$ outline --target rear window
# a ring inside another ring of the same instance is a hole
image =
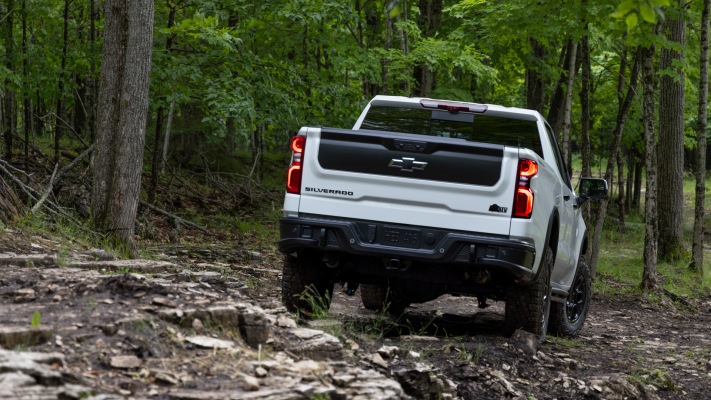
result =
[[[432,136],[457,138],[469,141],[528,148],[543,157],[538,128],[535,121],[513,119],[466,113],[451,114],[445,111],[400,107],[394,107],[371,105],[369,110],[360,128],[370,130],[400,132]]]

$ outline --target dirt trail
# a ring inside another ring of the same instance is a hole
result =
[[[711,299],[696,300],[691,307],[667,302],[660,305],[620,296],[608,298],[593,297],[592,312],[580,337],[573,340],[552,338],[540,344],[525,333],[502,337],[503,309],[501,302],[479,311],[475,299],[446,297],[409,308],[395,325],[361,306],[359,297],[336,292],[330,317],[299,327],[279,302],[280,263],[278,254],[259,254],[224,245],[155,250],[156,261],[96,261],[106,255],[97,251],[67,252],[48,239],[25,238],[6,232],[0,239],[0,347],[0,398],[86,398],[103,399],[124,398],[189,399],[432,398],[490,399],[511,398],[590,398],[707,399],[711,385]]]
[[[711,298],[700,301],[690,308],[682,304],[654,304],[634,298],[619,296],[604,299],[594,295],[591,311],[582,333],[575,339],[561,339],[549,336],[547,341],[538,345],[535,356],[528,352],[528,344],[519,345],[515,340],[502,337],[503,323],[503,303],[496,303],[484,310],[479,310],[475,299],[446,297],[409,308],[399,321],[399,327],[392,330],[388,343],[427,354],[427,359],[458,385],[458,394],[463,398],[479,399],[508,397],[563,398],[635,398],[708,399],[711,395]],[[368,314],[358,303],[358,298],[337,294],[333,311],[346,316]]]

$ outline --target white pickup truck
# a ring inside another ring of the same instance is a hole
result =
[[[317,307],[328,307],[335,282],[340,282],[351,295],[359,285],[364,307],[399,314],[411,303],[430,301],[444,294],[478,297],[479,307],[487,307],[487,299],[505,301],[505,334],[510,334],[521,327],[543,339],[549,330],[557,334],[576,335],[582,327],[590,304],[590,273],[585,261],[587,247],[586,227],[581,215],[581,203],[607,196],[607,183],[602,179],[581,178],[579,195],[575,193],[551,128],[537,111],[499,106],[419,98],[377,96],[371,100],[351,130],[305,127],[291,141],[292,156],[280,226],[279,250],[285,254],[281,299],[289,310],[307,316]]]

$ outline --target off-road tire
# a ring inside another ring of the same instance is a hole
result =
[[[552,251],[549,247],[545,250],[536,281],[529,285],[525,286],[511,285],[506,289],[506,296],[504,330],[506,335],[510,336],[518,329],[522,329],[537,336],[540,342],[544,341],[548,326],[551,306],[551,293],[550,276],[554,261]]]
[[[391,315],[396,316],[401,315],[410,304],[410,303],[402,299],[387,286],[386,285],[370,284],[360,284],[360,293],[362,302],[365,308],[369,310],[381,312],[386,312]]]
[[[578,334],[582,328],[589,310],[591,299],[591,282],[590,271],[585,259],[581,256],[577,268],[576,273],[567,298],[563,303],[557,302],[551,303],[551,309],[549,331],[555,335],[572,337]]]
[[[282,301],[289,312],[297,313],[301,318],[311,319],[322,313],[327,312],[330,307],[334,284],[329,270],[318,258],[307,253],[302,253],[295,257],[287,254],[284,259],[282,283]]]

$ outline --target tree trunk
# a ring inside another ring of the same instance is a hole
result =
[[[441,17],[443,5],[442,0],[419,0],[420,15],[418,19],[418,24],[423,38],[429,38],[434,37],[441,24]],[[414,78],[417,85],[415,89],[416,93],[421,97],[427,97],[434,90],[436,83],[434,72],[425,62],[416,66],[414,72]]]
[[[636,163],[635,158],[635,152],[634,148],[627,149],[627,154],[626,161],[627,167],[625,185],[625,193],[626,193],[624,206],[626,210],[630,210],[631,208],[633,192],[633,187],[635,179],[634,175],[635,173],[635,167]]]
[[[125,246],[132,256],[138,256],[133,237],[135,221],[140,192],[145,137],[151,58],[154,4],[149,0],[107,0],[105,10],[104,46],[99,99],[99,125],[94,169],[92,195],[92,218],[97,228],[108,233],[117,244]]]
[[[565,93],[564,88],[567,81],[567,74],[569,63],[569,59],[568,58],[572,44],[572,40],[568,40],[561,48],[558,66],[561,71],[561,73],[557,82],[550,101],[548,112],[546,119],[550,125],[554,134],[556,135],[560,135],[563,130],[563,123],[565,108]],[[557,136],[557,138],[561,143],[562,138]]]
[[[659,258],[666,260],[677,259],[682,256],[684,250],[682,240],[683,186],[684,162],[684,101],[685,73],[683,69],[676,66],[684,64],[684,54],[668,46],[662,48],[660,57],[659,70],[666,71],[673,71],[674,77],[664,73],[660,79],[659,108],[664,111],[659,113],[659,128],[658,163],[665,166],[659,169],[658,186],[659,194],[658,198],[659,224]],[[682,50],[685,45],[685,23],[682,15],[675,18],[668,18],[664,25],[664,30],[670,43],[679,45]],[[683,7],[681,0],[676,4],[679,8]]]
[[[634,192],[633,199],[631,205],[631,209],[637,210],[639,211],[640,206],[641,192],[643,171],[644,165],[644,161],[638,158],[635,161],[635,171],[634,188]]]
[[[711,4],[711,0],[704,0],[704,6],[702,14],[702,20],[700,64],[699,95],[699,100],[697,124],[697,156],[695,172],[696,183],[695,188],[695,213],[693,237],[691,268],[703,275],[704,218],[705,214],[704,207],[705,203],[706,147],[708,88],[709,48],[709,16]]]
[[[545,46],[534,38],[530,38],[529,42],[531,46],[532,58],[531,65],[528,66],[526,72],[526,80],[527,108],[536,110],[542,114],[544,102],[544,92],[545,82],[542,75],[538,70],[542,63],[543,65],[546,52]]]
[[[591,68],[589,42],[587,34],[581,41],[581,89],[580,93],[581,113],[581,140],[582,144],[581,149],[582,166],[581,177],[592,177],[591,164],[590,129],[591,125],[590,94],[590,84]],[[586,203],[583,209],[583,215],[587,225],[590,226],[590,204]]]
[[[569,53],[569,60],[565,106],[565,110],[563,128],[563,147],[562,145],[563,158],[565,161],[568,169],[567,174],[572,175],[571,162],[572,164],[572,149],[570,137],[572,107],[573,89],[576,70],[577,42],[572,42]]]
[[[621,230],[624,230],[625,224],[625,214],[626,192],[624,172],[624,157],[620,153],[617,160],[618,178],[618,222],[619,226],[617,227]],[[621,148],[619,152],[622,153],[622,149]]]
[[[25,90],[23,96],[23,116],[24,138],[24,148],[23,150],[25,166],[25,171],[29,171],[29,149],[30,137],[32,133],[31,128],[31,109],[30,90]],[[23,0],[22,7],[22,41],[23,63],[23,80],[27,86],[29,79],[29,70],[27,36],[27,19],[26,0]]]
[[[646,153],[645,157],[646,175],[645,206],[645,229],[644,252],[644,268],[641,287],[648,290],[657,288],[657,262],[658,240],[658,228],[656,199],[657,195],[656,144],[654,117],[654,107],[655,103],[653,62],[655,50],[653,45],[643,50],[643,120],[645,139],[645,147]]]
[[[172,123],[174,115],[175,101],[176,100],[172,100],[170,105],[169,110],[166,126],[162,150],[162,155],[160,165],[160,173],[162,176],[165,172],[165,168],[167,161],[171,135]]]
[[[164,154],[162,150],[162,135],[164,112],[162,104],[158,109],[157,113],[154,139],[153,158],[151,168],[151,181],[148,192],[148,202],[154,204],[158,184],[160,176],[163,172]],[[174,26],[176,8],[173,4],[169,2],[169,13],[168,17],[167,28],[170,29]],[[166,40],[166,45],[165,52],[170,54],[173,40],[173,36],[171,34]],[[171,113],[172,111],[172,103],[171,104]]]
[[[68,46],[68,33],[69,11],[69,0],[65,0],[64,4],[63,21],[63,41],[62,54],[60,64],[61,63],[58,86],[58,95],[56,109],[55,129],[54,152],[54,163],[58,165],[60,156],[60,142],[65,121],[64,114],[63,97],[64,99],[64,83]]]
[[[631,72],[627,91],[623,101],[619,104],[615,128],[613,132],[613,138],[610,149],[610,153],[604,177],[609,183],[612,179],[617,158],[619,153],[622,133],[633,100],[636,94],[636,86],[638,79],[640,66],[639,57],[640,51],[636,53],[634,65]],[[594,277],[599,256],[600,244],[600,240],[605,220],[609,198],[600,201],[595,223],[590,260],[591,275]]]
[[[15,94],[13,89],[14,85],[9,77],[5,80],[4,117],[4,129],[5,157],[6,161],[11,161],[13,154],[13,138],[16,134],[17,108],[15,102]],[[7,7],[8,13],[4,22],[5,26],[6,66],[8,70],[8,75],[11,75],[14,70],[13,57],[14,59],[14,41],[13,37],[14,27],[14,20],[13,16],[15,11],[15,5],[14,0],[9,0]]]

